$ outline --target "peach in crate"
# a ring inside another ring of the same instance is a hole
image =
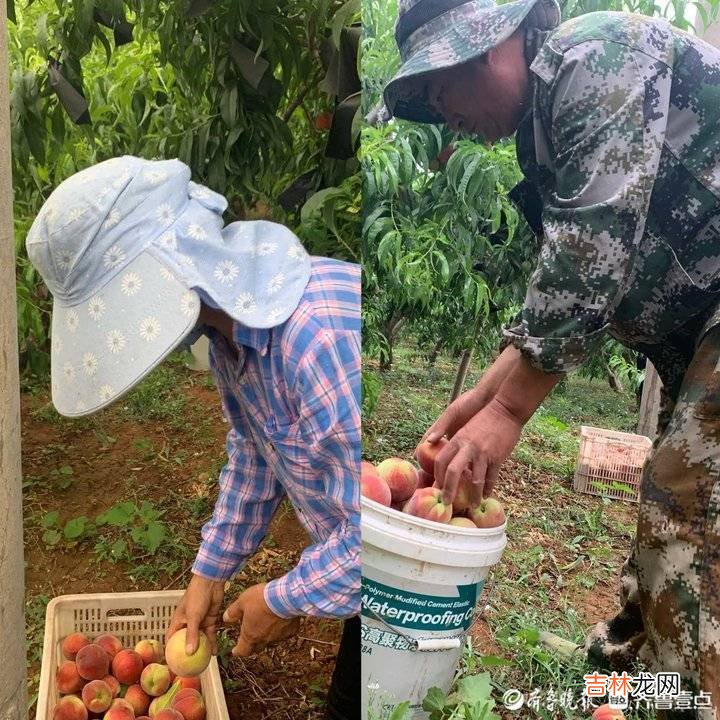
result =
[[[52,720],[61,697],[57,682],[57,670],[66,659],[63,652],[63,640],[74,633],[83,633],[92,644],[102,634],[113,634],[126,649],[135,648],[140,641],[150,639],[162,645],[168,624],[175,608],[182,598],[183,591],[158,591],[158,592],[112,593],[61,596],[52,600],[47,608],[40,683],[35,720]],[[209,665],[198,677],[205,709],[205,720],[229,720],[217,660],[213,656]],[[82,716],[83,702],[76,696],[76,700],[68,699],[63,710],[69,719]],[[116,716],[121,720],[124,708],[117,706]],[[102,668],[94,668],[97,673]]]

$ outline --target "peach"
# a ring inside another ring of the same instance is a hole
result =
[[[426,440],[420,443],[416,448],[415,455],[421,468],[430,475],[434,475],[434,469],[435,459],[442,449],[447,445],[448,440],[442,436],[438,441],[431,443]]]
[[[79,675],[76,663],[71,660],[66,660],[61,663],[56,672],[56,682],[59,693],[64,695],[78,693],[82,688],[86,681]]]
[[[82,699],[88,710],[94,713],[102,713],[110,707],[113,701],[112,689],[102,680],[92,680],[83,687],[82,694]]]
[[[389,487],[391,492],[392,502],[399,502],[410,498],[417,488],[418,482],[418,474],[414,465],[407,461],[397,457],[391,457],[381,462],[377,467],[377,472],[379,476],[385,480]]]
[[[116,636],[109,634],[102,634],[94,640],[95,644],[100,645],[108,654],[111,660],[124,648],[121,642]]]
[[[149,706],[152,698],[145,692],[141,686],[137,684],[132,684],[126,691],[124,698],[132,707],[135,714],[138,715],[143,714],[148,712]]]
[[[430,487],[434,485],[435,480],[433,475],[429,473],[422,469],[418,470],[418,489],[426,487]]]
[[[100,680],[108,675],[110,660],[108,655],[104,649],[98,644],[92,643],[81,648],[78,652],[76,658],[76,662],[79,675],[86,680]]]
[[[146,666],[155,663],[161,662],[164,656],[162,645],[159,641],[152,639],[146,639],[137,643],[134,649],[141,657]]]
[[[368,461],[362,460],[361,463],[361,477],[367,474],[377,474],[377,471],[374,465]]]
[[[53,720],[88,720],[88,711],[81,699],[75,695],[68,695],[61,698],[55,706],[53,713]]]
[[[210,662],[211,656],[211,648],[210,643],[205,633],[199,631],[199,646],[192,655],[186,655],[186,628],[182,628],[171,636],[167,644],[165,652],[165,658],[168,666],[176,675],[185,677],[198,676],[206,669]]]
[[[144,715],[142,716],[138,717],[134,720],[151,720],[151,717],[148,715]]]
[[[167,708],[159,711],[154,717],[153,720],[184,720],[183,715],[179,712],[171,708]]]
[[[469,516],[478,528],[490,528],[502,525],[505,520],[505,516],[503,506],[497,499],[491,497],[482,500],[478,505],[474,506],[469,509]]]
[[[62,652],[64,657],[69,660],[75,660],[78,650],[91,642],[89,640],[83,633],[77,632],[69,635],[62,641]]]
[[[362,495],[383,505],[390,506],[391,502],[391,492],[389,487],[385,480],[376,474],[368,474],[364,473],[361,477],[361,491]]]
[[[404,507],[404,512],[415,516],[421,518],[440,523],[448,523],[452,516],[452,505],[443,503],[442,492],[440,489],[433,487],[420,489],[416,491]]]
[[[134,712],[132,704],[124,698],[117,698],[111,703],[110,709],[118,708],[130,710],[134,715]]]
[[[112,673],[118,680],[122,684],[130,685],[138,683],[144,667],[143,661],[140,655],[133,650],[126,649],[119,652],[112,660]]]
[[[453,503],[453,511],[457,513],[468,511],[472,503],[471,497],[472,489],[472,473],[466,469],[462,474],[458,485],[456,494]]]
[[[102,679],[109,686],[114,699],[119,696],[121,688],[119,681],[112,675],[108,675]]]
[[[477,529],[477,527],[473,521],[468,518],[460,516],[458,516],[451,519],[448,524],[453,526]]]
[[[149,709],[149,714],[153,719],[158,712],[163,709],[170,708],[174,699],[181,689],[182,689],[178,680],[175,680],[169,690],[163,695],[152,700]]]
[[[153,697],[158,697],[164,694],[170,686],[170,672],[167,666],[157,663],[153,663],[146,666],[142,672],[140,680],[140,684],[143,690],[149,695]]]
[[[104,716],[104,720],[135,720],[134,711],[130,705],[113,705],[106,713]]]
[[[201,692],[201,682],[199,677],[178,677],[180,688],[183,689],[194,689]]]
[[[608,703],[597,708],[593,713],[592,720],[625,720],[625,717],[622,711],[618,708],[613,708]]]
[[[197,690],[191,689],[185,689],[180,691],[173,701],[172,708],[179,712],[183,716],[184,720],[205,720],[206,714],[206,710],[204,701],[201,695]]]

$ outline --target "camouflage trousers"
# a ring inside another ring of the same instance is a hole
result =
[[[657,710],[660,720],[720,720],[720,327],[714,328],[702,340],[688,368],[674,408],[662,426],[645,468],[641,485],[637,532],[631,553],[622,569],[620,588],[621,610],[615,617],[592,628],[584,643],[591,668],[632,672],[640,662],[648,672],[679,672],[684,689],[696,696],[702,691],[713,695],[699,702],[714,706],[689,710]]]

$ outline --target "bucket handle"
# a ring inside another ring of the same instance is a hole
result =
[[[404,638],[410,646],[411,651],[416,652],[433,652],[442,651],[459,648],[462,644],[465,634],[464,632],[458,635],[441,637],[423,638],[418,638],[407,635],[396,627],[387,623],[384,618],[373,611],[363,599],[362,604],[367,613],[392,632],[397,634]]]

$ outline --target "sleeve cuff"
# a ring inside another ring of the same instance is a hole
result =
[[[529,361],[534,368],[550,374],[566,374],[580,367],[605,333],[608,326],[605,325],[600,329],[584,335],[565,337],[538,337],[527,334],[521,324],[512,328],[503,329],[503,348],[510,344],[517,348]]]
[[[208,553],[204,551],[201,547],[191,569],[192,573],[209,580],[222,581],[228,581],[240,568],[234,564],[228,564],[227,561],[216,560]]]
[[[264,597],[267,604],[271,611],[278,616],[286,619],[299,616],[303,614],[299,609],[305,602],[301,601],[298,606],[287,592],[286,583],[286,577],[269,581],[264,590]]]

